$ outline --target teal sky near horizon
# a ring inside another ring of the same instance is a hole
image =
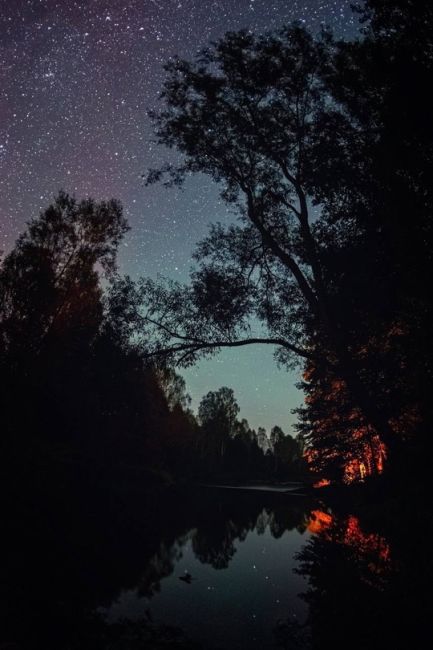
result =
[[[219,199],[217,188],[204,176],[191,177],[183,191],[157,187],[145,188],[141,176],[150,167],[160,165],[169,154],[152,142],[152,127],[146,111],[159,106],[158,96],[164,77],[163,64],[172,55],[190,58],[211,40],[222,36],[226,31],[244,28],[261,32],[280,27],[283,23],[298,19],[315,32],[326,23],[340,36],[352,37],[358,29],[357,16],[352,13],[349,0],[0,0],[0,250],[9,251],[28,219],[47,206],[60,187],[80,198],[91,194],[95,199],[120,198],[131,227],[119,255],[120,270],[134,277],[164,275],[180,280],[187,279],[194,244],[206,234],[209,222],[230,222],[236,218]],[[277,368],[269,346],[228,350],[183,372],[195,408],[202,395],[225,384],[234,389],[243,416],[256,428],[264,425],[268,430],[276,423],[289,432],[295,418],[289,412],[301,402],[302,395],[294,386],[300,375]]]

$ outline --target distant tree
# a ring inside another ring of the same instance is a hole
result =
[[[271,430],[270,435],[270,442],[273,450],[275,450],[275,448],[278,444],[280,442],[284,439],[285,435],[283,431],[280,426],[275,425]]]
[[[235,435],[243,439],[243,440],[247,440],[252,441],[253,437],[248,421],[243,417],[241,421],[237,420],[235,423]]]
[[[301,457],[300,449],[296,440],[290,435],[286,435],[276,443],[274,451],[275,456],[279,464],[283,466],[287,466],[288,468],[295,469],[297,463]]]
[[[299,456],[301,459],[304,455],[305,449],[305,440],[304,436],[301,431],[296,435],[295,439],[298,447],[299,452]]]
[[[266,430],[264,427],[258,427],[257,434],[257,442],[260,449],[265,453],[269,450],[270,445]]]
[[[235,399],[233,390],[227,387],[223,387],[216,391],[211,391],[204,396],[199,406],[198,414],[202,425],[205,425],[209,422],[219,421],[229,436],[234,432],[236,417],[239,412],[239,407]]]
[[[203,433],[203,442],[206,452],[220,458],[224,456],[229,439],[235,434],[236,426],[236,417],[239,412],[239,407],[235,399],[233,390],[227,387],[223,387],[216,391],[211,391],[204,396],[201,401],[198,410],[198,417]]]

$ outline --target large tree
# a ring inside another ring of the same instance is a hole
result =
[[[420,280],[431,267],[430,190],[427,181],[432,139],[424,110],[418,110],[404,94],[405,83],[420,97],[420,79],[431,69],[430,40],[421,49],[416,42],[416,25],[431,24],[431,11],[425,2],[410,20],[411,2],[398,2],[395,8],[370,0],[362,17],[367,23],[363,37],[352,42],[335,42],[327,32],[316,40],[297,24],[260,37],[247,32],[230,33],[189,62],[175,59],[166,65],[167,77],[163,93],[164,109],[154,116],[159,141],[183,154],[182,164],[151,171],[147,181],[180,184],[190,173],[204,173],[220,185],[222,197],[238,215],[238,224],[226,227],[216,223],[195,251],[196,266],[187,287],[175,282],[146,282],[141,287],[144,305],[140,315],[154,344],[148,353],[162,355],[184,365],[222,348],[262,343],[275,346],[278,360],[288,364],[299,358],[318,374],[341,381],[368,430],[379,432],[391,449],[397,439],[395,421],[412,408],[420,376],[431,386],[431,369],[420,354],[431,315]],[[426,127],[423,142],[417,120]],[[420,157],[406,155],[420,146]]]
[[[313,355],[306,335],[305,320],[329,336],[335,326],[330,321],[319,248],[311,223],[309,196],[314,194],[312,168],[317,158],[317,149],[328,126],[320,71],[326,52],[326,42],[316,42],[300,27],[292,27],[265,37],[255,37],[245,32],[231,34],[201,55],[195,63],[176,60],[167,65],[168,76],[164,91],[166,109],[156,116],[159,142],[178,148],[184,155],[184,164],[176,169],[168,168],[151,172],[149,181],[159,180],[165,170],[174,183],[190,172],[203,172],[222,185],[222,197],[235,207],[240,216],[239,225],[225,228],[217,223],[196,251],[197,267],[190,286],[148,284],[149,323],[154,313],[160,334],[166,333],[161,345],[186,361],[194,360],[200,352],[221,347],[261,342],[279,346],[282,359],[292,352],[307,358]],[[265,332],[252,336],[251,318],[264,325]]]
[[[260,343],[275,345],[278,360],[289,364],[295,358],[312,360],[344,378],[355,400],[371,423],[390,439],[391,430],[362,378],[362,371],[354,349],[359,342],[347,326],[347,314],[336,292],[336,274],[346,272],[328,265],[329,253],[337,255],[358,235],[357,225],[352,218],[353,194],[358,197],[364,175],[364,158],[371,138],[333,97],[328,82],[331,60],[337,48],[328,34],[315,41],[304,29],[295,24],[272,34],[257,37],[247,32],[231,33],[201,54],[193,64],[175,59],[166,66],[168,76],[163,93],[165,108],[155,117],[159,142],[178,149],[184,156],[182,165],[151,171],[148,182],[159,180],[167,173],[166,183],[179,183],[193,171],[207,174],[222,187],[222,198],[235,208],[239,216],[238,224],[225,227],[218,223],[211,228],[209,236],[196,247],[196,264],[189,287],[173,282],[147,282],[143,287],[147,309],[143,318],[156,335],[154,352],[187,364],[218,349]]]

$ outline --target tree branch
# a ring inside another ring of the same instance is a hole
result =
[[[148,357],[162,355],[167,355],[179,352],[194,352],[206,349],[215,349],[223,347],[238,347],[256,344],[264,344],[280,346],[306,359],[312,359],[316,356],[306,350],[292,344],[281,338],[255,338],[244,339],[233,341],[228,341],[224,340],[208,342],[203,341],[201,342],[193,341],[190,343],[181,344],[147,353],[143,356]]]
[[[314,314],[318,314],[319,310],[319,305],[316,297],[310,285],[297,263],[287,252],[282,249],[257,216],[255,210],[253,196],[252,192],[245,184],[241,182],[241,187],[247,196],[248,210],[248,214],[251,220],[260,232],[264,242],[276,257],[291,271],[295,278],[301,291],[311,308]]]

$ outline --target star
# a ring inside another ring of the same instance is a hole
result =
[[[209,222],[232,223],[235,216],[220,199],[218,189],[206,178],[190,177],[183,191],[144,187],[141,176],[150,167],[155,167],[169,159],[170,153],[155,144],[153,130],[146,111],[161,108],[160,94],[165,74],[163,65],[172,56],[191,58],[210,41],[222,37],[226,32],[244,28],[256,32],[271,30],[297,18],[317,32],[323,22],[331,24],[339,35],[349,36],[357,30],[357,21],[350,9],[351,1],[311,0],[171,0],[105,0],[102,13],[98,2],[79,2],[68,0],[44,0],[40,2],[3,3],[0,18],[2,45],[0,52],[0,79],[2,90],[0,101],[0,248],[7,253],[29,219],[45,207],[60,187],[80,197],[91,195],[98,199],[116,197],[122,201],[132,229],[119,255],[119,270],[134,277],[164,274],[181,281],[186,280],[192,261],[191,257],[195,243],[206,235]],[[289,382],[287,372],[276,370],[270,351],[245,350],[224,354],[197,367],[186,372],[195,404],[206,390],[216,390],[230,379],[254,426],[275,424],[275,412],[283,427],[290,417],[287,396]],[[297,393],[293,388],[290,406],[296,406]],[[266,394],[266,403],[256,397]]]

